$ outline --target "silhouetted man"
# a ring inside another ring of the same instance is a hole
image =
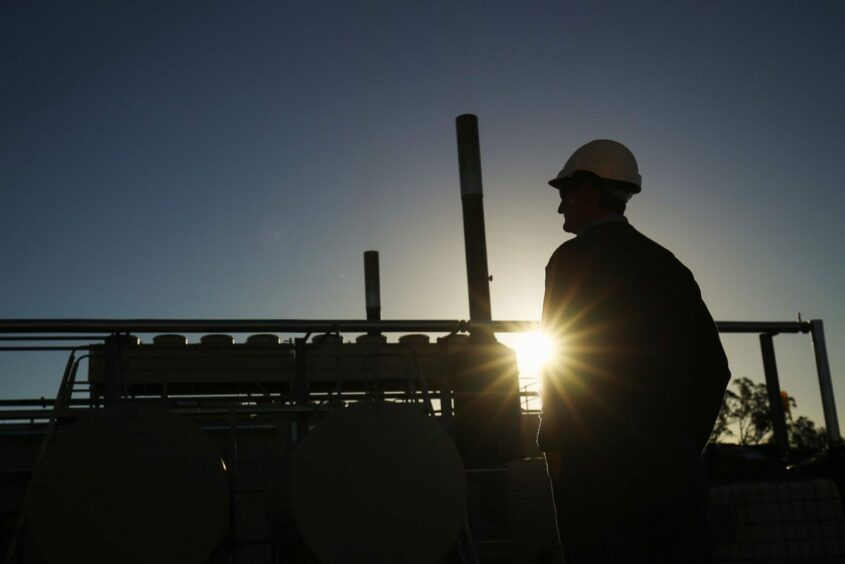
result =
[[[610,140],[595,140],[576,150],[550,185],[559,190],[565,231],[577,234],[554,252],[547,267],[542,326],[558,343],[559,356],[544,373],[542,419],[537,442],[546,455],[557,510],[558,528],[567,564],[606,562],[680,563],[713,562],[706,508],[707,481],[700,456],[715,423],[730,374],[715,325],[691,272],[668,251],[632,228],[624,216],[627,200],[642,189],[636,159],[624,145]]]

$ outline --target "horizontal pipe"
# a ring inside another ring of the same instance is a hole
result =
[[[40,335],[38,336],[0,336],[0,341],[82,341],[86,341],[103,339],[104,335],[58,336],[44,336]]]
[[[757,322],[735,321],[716,321],[717,330],[721,333],[808,333],[810,330],[810,322],[805,322],[790,321],[782,322]]]
[[[31,398],[23,399],[0,399],[0,408],[26,406],[38,406],[44,409],[53,409],[53,405],[55,402],[55,398],[48,398],[42,397],[38,399]],[[81,403],[83,400],[74,400],[74,403]],[[85,404],[89,403],[86,399]]]
[[[159,405],[163,400],[174,409],[191,409],[228,406],[239,403],[248,404],[264,402],[270,399],[277,400],[277,395],[272,397],[255,394],[250,396],[246,395],[212,396],[169,396],[164,400],[158,396],[151,396],[138,398],[134,401],[142,403],[148,401]],[[0,420],[3,413],[12,408],[41,408],[33,411],[39,413],[49,413],[55,402],[55,398],[42,398],[0,399]],[[68,402],[69,407],[88,407],[91,403],[90,398],[75,398]],[[523,397],[538,397],[538,391],[522,390],[518,393]],[[323,398],[322,394],[314,394],[315,397]]]
[[[107,333],[215,333],[223,332],[236,333],[282,333],[365,332],[376,329],[388,332],[457,332],[466,330],[463,322],[456,320],[407,320],[385,321],[351,320],[292,320],[270,319],[128,319],[124,320],[106,319],[8,319],[0,321],[0,333],[76,333],[80,332]]]
[[[461,323],[465,323],[470,331],[474,327],[478,327],[484,330],[488,333],[513,333],[532,332],[540,330],[540,321],[516,320],[486,321],[480,320],[476,321],[470,320]]]
[[[0,346],[0,351],[7,352],[22,352],[45,351],[63,351],[68,352],[89,348],[84,346],[41,346],[21,345],[19,346]]]
[[[242,414],[282,414],[309,413],[332,410],[330,406],[316,404],[300,405],[285,404],[279,405],[237,405],[228,404],[224,405],[170,406],[163,407],[175,413],[191,416],[198,416]],[[65,419],[75,418],[82,414],[90,412],[91,408],[66,408],[61,410],[45,409],[8,409],[0,410],[0,421],[21,420],[45,420],[54,417]],[[161,398],[149,398],[149,401],[141,400],[133,400],[133,404],[161,405]],[[396,399],[405,397],[406,391],[385,394],[386,399]],[[365,396],[361,393],[356,399],[364,400]],[[4,429],[0,425],[0,436]]]
[[[527,332],[539,330],[540,322],[525,320],[480,321],[452,320],[296,320],[274,319],[130,319],[126,320],[102,319],[0,319],[0,334],[21,333],[170,333],[217,333],[221,332],[242,333],[264,332],[275,333],[366,332],[374,330],[385,332],[465,332],[475,327],[498,333]],[[809,322],[764,322],[723,321],[715,323],[720,333],[807,333],[811,330]],[[96,340],[102,337],[90,336]]]
[[[320,406],[299,406],[282,405],[278,406],[249,406],[203,407],[182,407],[170,408],[174,413],[199,416],[241,414],[265,414],[288,413],[301,413],[319,411]],[[86,409],[67,409],[58,411],[48,410],[30,410],[0,410],[0,421],[45,420],[54,417],[65,419],[77,418],[80,414],[90,411]],[[4,430],[0,426],[0,436]]]

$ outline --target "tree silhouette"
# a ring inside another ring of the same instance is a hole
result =
[[[711,437],[711,442],[728,442],[731,438],[741,445],[754,445],[772,441],[773,431],[766,385],[762,383],[755,383],[747,377],[734,379],[724,398],[722,407]],[[798,405],[795,399],[782,392],[782,399],[786,417],[788,440],[792,448],[820,450],[824,448],[826,441],[824,428],[817,428],[814,422],[805,416],[793,419],[791,412]]]
[[[823,450],[826,445],[826,434],[824,428],[816,428],[813,421],[802,415],[795,420],[788,420],[788,426],[789,442],[792,447],[802,449],[809,449],[817,451]]]

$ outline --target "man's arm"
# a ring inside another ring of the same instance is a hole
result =
[[[577,334],[580,328],[578,322],[579,316],[577,312],[581,302],[579,290],[582,286],[581,281],[582,270],[577,260],[573,260],[570,253],[565,252],[568,243],[564,243],[553,254],[546,268],[545,275],[545,289],[541,322],[541,329],[553,342],[557,350],[561,351],[574,344],[572,334]],[[566,365],[564,356],[558,354],[542,370],[541,387],[542,411],[537,443],[543,452],[559,452],[563,443],[563,434],[572,434],[571,397],[572,390],[563,386],[570,369]]]
[[[703,451],[711,434],[719,413],[727,386],[731,376],[727,359],[714,321],[698,293],[696,313],[693,322],[693,350],[697,353],[692,360],[692,380],[690,390],[690,428],[699,451]]]

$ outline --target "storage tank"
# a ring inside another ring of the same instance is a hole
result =
[[[401,404],[378,401],[363,401],[336,411],[318,424],[296,448],[292,457],[291,484],[293,514],[298,528],[307,545],[322,563],[360,563],[383,562],[438,563],[454,543],[465,521],[467,501],[466,474],[460,455],[451,440],[434,418],[426,416],[417,404]]]
[[[224,464],[211,440],[189,420],[159,407],[135,405],[120,405],[83,414],[59,433],[33,473],[29,486],[27,515],[32,534],[44,558],[52,564],[70,563],[99,564],[180,564],[205,562],[226,529],[228,500],[227,479]]]

